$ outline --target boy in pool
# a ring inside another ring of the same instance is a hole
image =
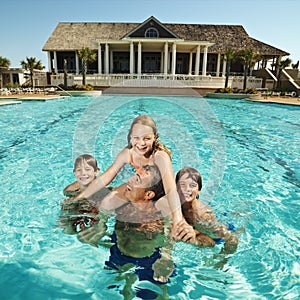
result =
[[[193,242],[197,236],[197,231],[204,233],[211,237],[213,239],[222,239],[224,242],[224,246],[220,254],[230,254],[236,251],[238,243],[238,236],[224,225],[219,223],[216,218],[211,207],[197,199],[202,188],[202,178],[200,174],[196,169],[189,167],[185,167],[179,171],[176,176],[177,189],[179,194],[182,205],[182,211],[186,221],[196,230],[193,230],[185,224],[181,222],[178,225],[179,236],[182,240]]]
[[[91,182],[95,179],[99,171],[96,159],[92,156],[88,154],[84,154],[77,157],[74,163],[74,168],[73,170],[76,181],[64,188],[63,192],[68,198],[63,201],[61,205],[62,207],[62,214],[59,220],[59,225],[64,228],[64,232],[71,234],[80,232],[83,229],[92,227],[95,232],[98,230],[101,235],[101,232],[106,230],[106,217],[103,215],[100,216],[97,206],[98,201],[101,201],[109,192],[109,190],[105,188],[96,193],[91,199],[82,201],[69,201],[74,197],[86,189]],[[94,235],[93,237],[95,241],[90,241],[90,243],[94,245],[97,239]]]

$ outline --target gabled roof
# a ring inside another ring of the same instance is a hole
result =
[[[263,55],[274,56],[285,56],[290,54],[285,51],[264,43],[250,37],[241,25],[217,25],[195,24],[185,24],[161,23],[152,16],[142,23],[89,23],[84,22],[80,23],[59,23],[56,27],[43,47],[43,51],[73,51],[85,47],[96,50],[98,46],[96,41],[99,40],[120,40],[133,36],[143,29],[141,32],[144,32],[146,26],[157,26],[163,32],[170,35],[174,38],[184,39],[186,41],[205,41],[215,44],[208,49],[208,53],[224,53],[228,47],[234,50],[249,49],[259,52]]]
[[[171,31],[153,16],[151,16],[145,21],[139,25],[130,32],[126,34],[123,38],[128,38],[145,37],[144,34],[147,28],[154,28],[161,33],[159,37],[162,38],[176,38],[178,39],[179,37]]]

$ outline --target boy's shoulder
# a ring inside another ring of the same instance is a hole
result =
[[[73,197],[77,196],[80,192],[80,184],[76,181],[71,184],[65,187],[63,191],[63,195],[67,197]]]

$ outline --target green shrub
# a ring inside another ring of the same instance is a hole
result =
[[[83,90],[90,91],[94,89],[95,88],[91,85],[89,84],[87,85],[73,85],[72,88],[74,90]]]
[[[253,88],[246,88],[245,90],[234,87],[235,88],[226,87],[228,88],[218,88],[215,92],[215,93],[219,93],[234,94],[257,94],[257,90]]]

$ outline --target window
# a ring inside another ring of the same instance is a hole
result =
[[[148,28],[145,32],[145,37],[148,38],[157,38],[159,37],[159,33],[158,33],[157,29],[153,28]]]

